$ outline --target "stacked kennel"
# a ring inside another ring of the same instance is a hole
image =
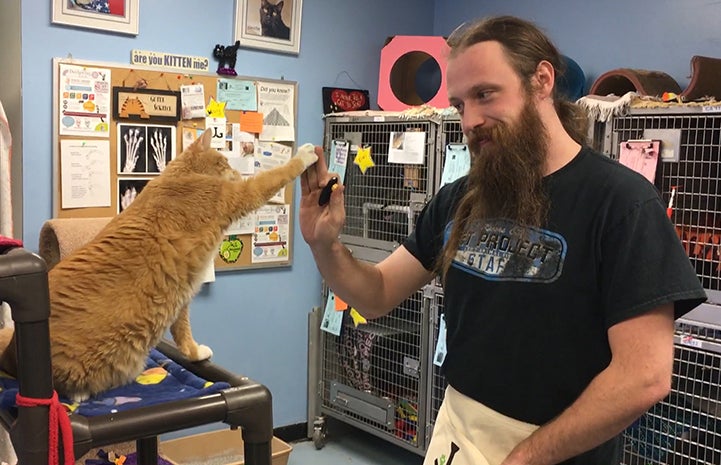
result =
[[[439,366],[433,363],[433,359],[438,341],[441,314],[443,313],[443,289],[437,280],[429,291],[430,308],[429,315],[431,328],[429,332],[431,338],[428,356],[430,361],[428,374],[429,394],[427,402],[428,415],[426,429],[426,442],[430,441],[434,424],[443,398],[447,384]],[[443,168],[445,164],[446,147],[450,144],[460,144],[465,142],[461,127],[460,118],[456,115],[444,117],[441,122],[440,144],[437,153],[435,187],[436,192],[440,187]]]
[[[317,370],[311,368],[311,410],[308,415],[314,419],[312,434],[317,447],[323,446],[325,434],[325,416],[332,417],[388,440],[409,450],[422,454],[425,450],[426,400],[428,395],[427,362],[429,335],[429,302],[426,289],[421,289],[402,303],[387,316],[356,326],[346,311],[340,335],[314,330],[317,320],[310,324],[311,341],[317,335]],[[324,144],[326,154],[330,154],[332,141],[339,140],[351,142],[344,176],[346,220],[340,239],[358,259],[375,264],[396,249],[412,230],[419,212],[433,194],[439,122],[438,118],[410,117],[380,112],[367,116],[330,115],[326,117]],[[390,151],[395,148],[393,134],[424,133],[422,163],[391,163]],[[359,148],[370,149],[372,164],[354,163]],[[324,306],[330,290],[323,288]]]
[[[610,122],[595,124],[592,137],[595,147],[614,159],[619,159],[620,145],[629,140],[662,140],[655,183],[665,202],[669,203],[673,190],[672,220],[687,252],[708,295],[709,301],[678,321],[675,336],[675,361],[671,394],[636,421],[625,433],[624,464],[629,465],[651,464],[684,465],[721,464],[721,349],[721,109],[717,107],[674,107],[662,109],[633,109],[626,115],[614,117]]]
[[[672,393],[631,425],[624,434],[624,465],[696,465],[721,463],[721,312],[721,184],[721,114],[705,109],[679,108],[674,110],[634,110],[607,123],[596,123],[591,135],[594,147],[617,160],[621,141],[662,138],[664,159],[659,161],[655,182],[665,201],[669,200],[672,187],[676,186],[672,218],[709,297],[709,301],[678,322],[675,337],[675,357]],[[352,330],[338,338],[321,333],[318,339],[317,382],[311,382],[311,402],[321,404],[309,410],[309,419],[328,414],[420,453],[425,452],[446,385],[438,367],[433,364],[440,315],[443,311],[443,290],[436,282],[418,292],[389,317],[377,321],[375,326]],[[345,139],[371,146],[375,166],[364,175],[351,171],[352,156],[346,174],[346,203],[348,219],[341,239],[358,257],[376,263],[392,251],[412,227],[416,215],[440,184],[447,144],[464,142],[458,117],[444,117],[438,120],[406,120],[395,117],[335,117],[326,119],[326,149],[333,139]],[[391,131],[427,130],[426,162],[410,183],[404,166],[388,166],[386,160]],[[375,354],[365,358],[349,340],[358,338],[358,332],[373,333],[359,336],[380,341]],[[322,431],[322,424],[316,423],[315,432]],[[345,328],[354,326],[347,320]]]

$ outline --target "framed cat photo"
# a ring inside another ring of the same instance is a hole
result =
[[[113,32],[136,35],[138,34],[139,0],[52,0],[52,23],[94,29],[107,32]]]
[[[300,49],[301,22],[302,10],[302,0],[235,0],[235,40],[239,41],[242,47],[253,48],[283,53],[298,54]]]

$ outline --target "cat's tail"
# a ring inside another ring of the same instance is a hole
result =
[[[16,375],[17,371],[17,364],[15,351],[14,328],[10,327],[6,327],[1,329],[0,330],[0,353],[3,353],[0,357],[0,369],[12,375]]]

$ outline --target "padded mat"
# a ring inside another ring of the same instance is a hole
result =
[[[210,382],[199,377],[172,360],[156,349],[152,349],[148,357],[145,370],[130,384],[109,390],[102,394],[78,404],[72,402],[66,398],[60,397],[61,402],[71,414],[78,414],[87,417],[119,412],[145,406],[158,404],[170,401],[202,396],[215,393],[231,386],[225,382]],[[14,407],[18,386],[17,380],[0,372],[0,407],[5,408]]]

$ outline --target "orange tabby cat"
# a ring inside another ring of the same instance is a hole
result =
[[[246,180],[230,167],[225,156],[210,147],[211,132],[207,130],[200,138],[168,165],[161,175],[149,182],[127,209],[117,216],[90,242],[57,264],[48,274],[51,306],[50,331],[54,386],[58,392],[79,402],[108,389],[129,383],[143,370],[149,350],[158,343],[168,327],[180,351],[192,360],[203,360],[213,355],[209,347],[195,343],[191,333],[188,304],[201,284],[203,270],[217,250],[225,230],[236,220],[264,205],[280,189],[291,182],[318,159],[311,144],[305,144],[287,164],[258,174]],[[2,366],[14,373],[14,342],[3,354]]]

